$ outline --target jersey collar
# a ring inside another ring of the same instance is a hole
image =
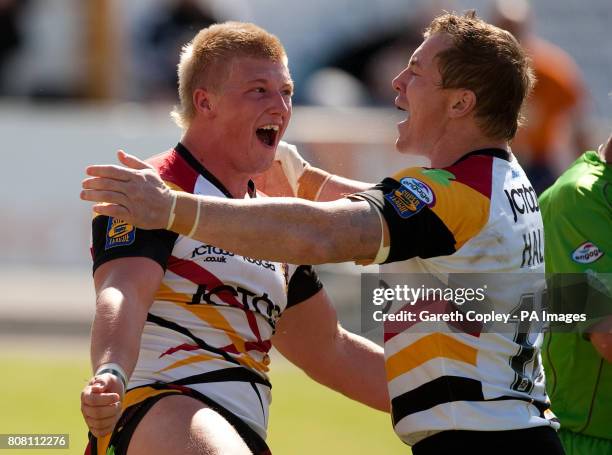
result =
[[[179,142],[174,149],[190,166],[209,181],[227,197],[233,199],[234,197],[221,182],[196,159],[187,148],[185,145]],[[248,186],[248,193],[251,198],[256,197],[256,190],[254,182],[249,179]]]
[[[470,152],[463,156],[453,163],[453,166],[463,161],[471,156],[479,155],[490,156],[502,159],[506,161],[510,161],[510,154],[507,150],[496,148],[487,148],[483,149],[480,149]]]

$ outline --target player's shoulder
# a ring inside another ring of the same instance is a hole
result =
[[[442,168],[412,167],[404,169],[394,174],[392,178],[408,189],[422,200],[426,201],[430,205],[434,205],[436,199],[443,197],[446,202],[456,204],[469,205],[473,199],[490,200],[492,191],[493,173],[493,157],[489,156],[474,155],[466,158],[450,166]]]
[[[157,154],[145,160],[146,162],[154,167],[164,182],[174,189],[178,189],[183,191],[192,192],[199,173],[177,152],[176,148],[172,148],[163,152]]]

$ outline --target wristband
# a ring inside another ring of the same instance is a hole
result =
[[[106,363],[101,365],[100,365],[96,371],[95,376],[97,376],[105,373],[109,373],[119,378],[123,385],[125,391],[127,388],[127,382],[128,384],[127,376],[125,372],[121,366],[116,363]]]
[[[199,223],[200,214],[201,210],[201,204],[199,200],[195,199],[197,207],[196,212],[196,216],[192,227],[190,231],[187,235],[188,237],[192,237],[195,233]]]
[[[297,191],[297,197],[313,201],[317,201],[324,187],[333,175],[321,169],[313,167],[309,165],[304,170],[304,171],[298,182]]]
[[[172,225],[174,224],[175,216],[176,216],[175,211],[177,200],[177,193],[174,191],[171,192],[173,198],[168,219],[166,230],[171,230]]]

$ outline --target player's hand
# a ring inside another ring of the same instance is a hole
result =
[[[121,413],[121,403],[124,393],[123,384],[119,378],[109,373],[106,373],[98,376],[94,376],[84,388],[81,393],[81,411],[85,421],[91,433],[97,437],[101,437],[111,433]]]
[[[113,165],[99,165],[89,166],[85,172],[91,177],[82,181],[82,190],[80,196],[82,200],[97,202],[92,209],[97,213],[121,219],[128,223],[144,229],[157,229],[166,228],[170,213],[173,198],[170,188],[163,182],[154,168],[141,160],[120,150],[117,154],[119,160],[125,167]]]

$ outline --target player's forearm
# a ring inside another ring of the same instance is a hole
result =
[[[171,230],[242,255],[275,261],[308,264],[330,263],[372,258],[376,255],[380,236],[380,227],[378,217],[369,204],[362,202],[340,204],[339,202],[315,203],[293,198],[267,198],[260,200],[231,200],[178,193],[174,221]],[[196,215],[198,203],[200,207],[200,216]]]
[[[332,175],[322,187],[317,199],[317,201],[330,201],[339,199],[347,195],[366,190],[374,186],[373,184],[349,179],[336,175]]]
[[[333,343],[330,347],[327,354],[321,355],[318,361],[322,364],[316,370],[306,371],[313,379],[355,400],[381,411],[388,412],[390,407],[385,370],[384,353],[383,348],[369,340],[347,331],[340,327]]]
[[[94,372],[102,364],[111,362],[119,364],[130,378],[138,358],[140,339],[145,321],[147,312],[143,310],[141,306],[129,301],[136,297],[115,288],[106,288],[99,293],[96,304],[96,313],[92,328],[91,345],[91,361]]]

